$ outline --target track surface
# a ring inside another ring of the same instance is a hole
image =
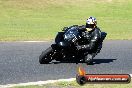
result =
[[[132,41],[126,40],[122,41],[118,40],[119,41],[112,40],[108,40],[110,41],[105,41],[102,49],[101,53],[96,56],[94,60],[94,64],[92,65],[87,65],[84,63],[78,63],[80,64],[72,63],[63,63],[55,62],[51,64],[48,64],[40,65],[38,61],[38,58],[42,51],[46,49],[52,43],[44,42],[39,42],[35,43],[27,42],[1,42],[0,45],[0,85],[10,84],[15,83],[21,83],[28,82],[41,81],[58,79],[65,78],[74,78],[76,74],[77,68],[80,65],[86,69],[87,73],[132,73]]]

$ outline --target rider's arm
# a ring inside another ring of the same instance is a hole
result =
[[[93,36],[89,44],[85,45],[82,45],[81,47],[82,49],[91,50],[95,48],[96,44],[98,41],[100,37],[100,33],[98,29],[97,28],[94,32]]]

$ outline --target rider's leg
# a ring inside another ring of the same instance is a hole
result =
[[[89,51],[88,52],[88,53],[85,58],[85,62],[88,63],[90,63],[97,54],[101,52],[100,51],[102,48],[103,41],[105,38],[107,34],[108,33],[102,32],[100,41],[98,43],[96,49]]]
[[[94,57],[94,53],[91,52],[93,51],[88,51],[86,55],[85,53],[85,59],[84,59],[87,64],[91,63]]]
[[[98,44],[98,48],[97,46],[94,50],[87,51],[87,54],[85,54],[85,62],[87,63],[91,63],[92,62],[94,57],[99,53],[102,47],[102,43]]]

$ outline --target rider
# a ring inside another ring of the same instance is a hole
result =
[[[96,18],[92,17],[89,17],[86,21],[86,25],[79,26],[80,31],[81,30],[85,30],[82,34],[82,35],[86,40],[87,38],[88,44],[82,45],[78,45],[77,48],[79,50],[85,50],[89,53],[87,54],[86,55],[85,62],[88,63],[90,63],[93,58],[94,58],[97,53],[99,53],[100,49],[101,51],[102,46],[101,44],[99,48],[98,49],[99,44],[98,46],[101,36],[101,32],[99,28],[97,26],[97,22]]]

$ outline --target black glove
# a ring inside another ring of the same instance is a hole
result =
[[[67,27],[65,27],[61,30],[64,31],[65,31],[69,28]]]

